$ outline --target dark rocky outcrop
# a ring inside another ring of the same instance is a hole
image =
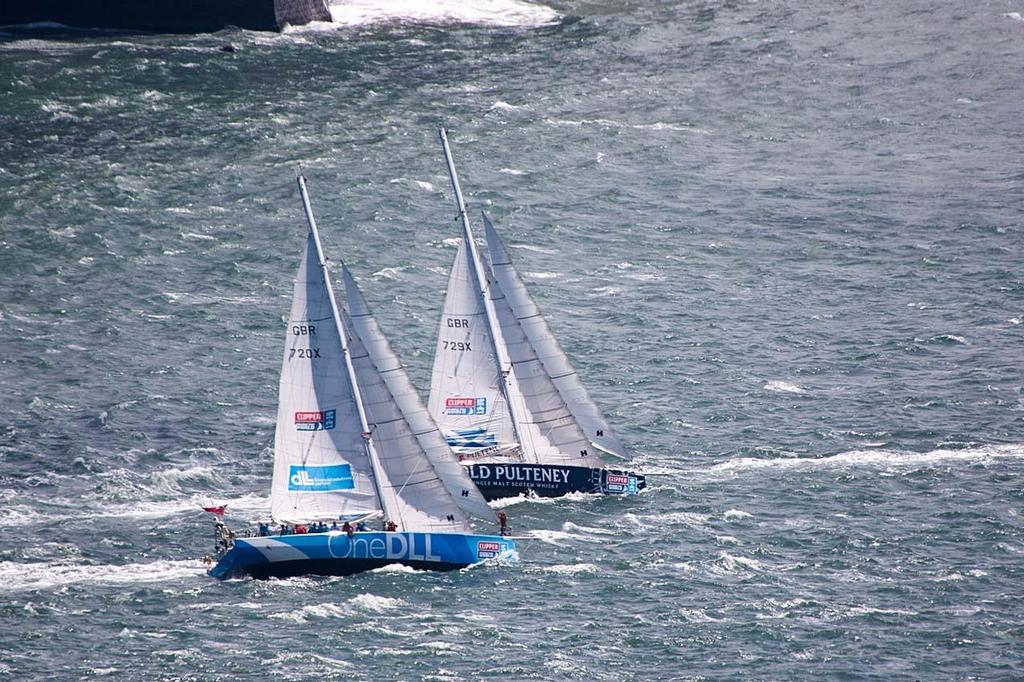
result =
[[[211,32],[231,26],[255,30],[280,30],[285,24],[300,25],[315,21],[331,21],[327,0],[0,0],[0,25],[54,22],[77,28],[96,28],[178,33]]]

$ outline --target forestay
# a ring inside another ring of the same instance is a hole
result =
[[[486,213],[483,216],[486,237],[493,275],[505,296],[507,304],[523,331],[544,372],[556,389],[587,439],[600,449],[620,457],[625,456],[625,448],[596,405],[589,396],[578,375],[563,352],[511,262],[508,252]]]

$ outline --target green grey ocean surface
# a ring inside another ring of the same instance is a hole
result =
[[[1022,279],[1024,24],[1020,3],[567,2],[548,8],[495,0],[475,7],[421,4],[417,21],[379,19],[387,4],[335,10],[349,23],[272,35],[232,32],[197,37],[6,31],[0,36],[0,672],[14,679],[584,679],[1021,679],[1024,675],[1022,476],[1024,472],[1024,283]],[[348,261],[415,382],[426,390],[442,295],[458,231],[435,128],[448,125],[471,210],[490,209],[538,303],[591,391],[649,476],[651,490],[636,498],[517,501],[505,507],[521,541],[522,564],[442,574],[384,571],[341,579],[215,582],[197,562],[213,542],[200,500],[225,501],[234,524],[266,514],[283,325],[305,229],[293,177],[300,167],[307,176],[329,256]]]

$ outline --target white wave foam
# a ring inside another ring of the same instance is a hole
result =
[[[908,610],[896,609],[890,609],[870,607],[861,605],[853,607],[848,610],[845,615],[851,616],[872,615],[897,615],[916,616],[917,612]]]
[[[514,249],[520,249],[522,250],[553,255],[558,253],[558,251],[551,249],[528,244],[518,244],[516,245],[509,245],[509,248]]]
[[[488,26],[533,27],[552,24],[561,17],[556,11],[548,7],[519,0],[473,0],[469,2],[457,0],[346,0],[330,6],[333,21],[338,25],[351,27],[385,23],[468,24]]]
[[[400,599],[376,596],[371,594],[361,594],[342,604],[331,602],[307,605],[297,609],[271,614],[271,618],[299,623],[307,623],[310,618],[326,619],[333,618],[347,618],[358,613],[382,613],[400,607],[403,603]]]
[[[570,546],[564,541],[571,540],[580,540],[592,543],[600,542],[602,541],[594,537],[569,532],[546,529],[534,529],[527,532],[526,537],[537,539],[547,544],[560,547],[565,547]]]
[[[402,573],[404,574],[426,572],[427,571],[420,571],[410,566],[394,563],[392,564],[388,564],[370,571],[372,573]]]
[[[759,571],[763,571],[763,565],[756,560],[746,557],[731,555],[726,552],[720,552],[715,564],[722,570],[729,573],[733,573],[746,570]]]
[[[167,495],[182,493],[182,483],[188,483],[205,482],[210,483],[215,481],[214,471],[212,467],[193,467],[186,469],[168,468],[155,471],[151,474],[152,488],[156,492]]]
[[[909,468],[934,465],[948,462],[981,463],[1004,459],[1024,459],[1024,445],[1015,444],[1011,445],[992,445],[958,450],[942,449],[922,453],[888,450],[856,450],[820,458],[808,457],[780,458],[742,458],[732,459],[710,467],[709,471],[715,473],[761,471],[766,469],[787,470],[816,470],[837,467],[866,467]]]
[[[582,563],[578,564],[562,564],[543,567],[543,571],[564,575],[575,575],[581,573],[590,573],[597,572],[598,568],[594,564],[588,563]]]
[[[524,276],[528,278],[541,280],[558,278],[562,276],[562,273],[536,272],[523,272]]]
[[[1024,17],[1021,13],[1015,12],[1007,12],[1003,16],[1019,21],[1024,21]]]
[[[722,619],[718,619],[708,616],[704,608],[696,608],[692,609],[688,608],[681,608],[679,613],[683,620],[689,623],[699,623],[722,622]]]
[[[554,126],[573,127],[594,126],[606,128],[662,131],[685,132],[708,134],[705,130],[684,124],[673,124],[660,122],[631,124],[624,122],[606,119],[583,119],[577,120],[544,118],[544,123]]]
[[[519,109],[528,108],[527,105],[515,105],[499,100],[498,100],[488,109],[491,111],[495,110],[514,111]]]
[[[495,509],[500,509],[523,503],[547,505],[556,504],[566,501],[575,502],[588,501],[601,497],[600,495],[578,492],[573,492],[557,498],[544,497],[521,495],[515,497],[503,498],[489,502],[490,506]]]
[[[971,578],[975,578],[987,576],[988,572],[978,569],[974,569],[962,573],[958,571],[955,571],[938,576],[932,579],[936,582],[963,581]]]
[[[0,562],[0,591],[17,591],[56,588],[77,584],[137,584],[177,580],[205,575],[205,569],[199,561],[168,561],[164,560],[143,564],[106,565]]]
[[[764,390],[775,392],[786,393],[801,394],[807,392],[803,388],[796,384],[784,381],[768,381],[763,387]]]
[[[525,171],[509,168],[500,168],[497,172],[499,173],[512,175],[517,176],[525,175]]]
[[[348,602],[355,608],[362,611],[367,611],[376,613],[380,613],[401,607],[404,603],[401,599],[373,595],[368,593],[358,595]]]
[[[375,279],[399,280],[399,275],[403,269],[402,267],[386,267],[370,275]]]
[[[126,517],[135,519],[172,517],[183,513],[202,513],[200,508],[204,506],[215,506],[200,498],[191,498],[156,502],[146,501],[129,504],[104,504],[92,509],[83,509],[80,505],[61,513],[40,513],[27,506],[21,506],[5,508],[6,515],[0,517],[0,527],[22,526],[50,521],[60,521],[73,516],[77,519]],[[229,518],[234,514],[242,513],[249,519],[266,517],[269,513],[269,497],[252,494],[234,498],[218,498],[217,504],[228,504],[227,514]]]
[[[723,514],[723,518],[727,520],[731,520],[745,518],[751,518],[754,516],[752,514],[744,511],[734,509],[730,509]]]
[[[648,515],[644,515],[637,517],[631,514],[624,515],[623,520],[632,521],[644,528],[650,528],[681,525],[691,527],[705,527],[711,517],[707,515],[690,512],[681,511],[676,512]]]
[[[577,532],[585,534],[615,536],[619,534],[617,530],[605,528],[589,527],[576,524],[572,522],[565,522],[562,527],[563,530],[567,532]]]
[[[461,648],[454,643],[442,641],[427,641],[416,645],[417,648],[423,648],[428,649],[437,654],[444,652],[450,652],[459,650]]]

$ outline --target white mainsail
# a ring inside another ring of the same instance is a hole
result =
[[[599,449],[619,457],[625,457],[625,448],[597,405],[593,402],[575,370],[562,350],[514,267],[508,252],[488,216],[484,212],[483,217],[491,267],[494,277],[505,295],[508,306],[517,320],[544,370],[587,439]]]
[[[343,515],[379,514],[382,508],[376,489],[372,465],[367,458],[352,387],[345,369],[340,338],[321,268],[313,233],[310,231],[295,284],[280,378],[271,503],[272,517],[279,522],[305,522],[317,519],[331,519]]]
[[[401,388],[400,380],[389,384],[382,376],[385,355],[379,351],[383,337],[364,304],[358,308],[361,321],[359,325],[337,305],[302,177],[298,179],[309,228],[305,254],[296,282],[281,380],[271,504],[274,520],[299,522],[353,515],[379,515],[398,524],[402,530],[468,532],[471,527],[449,488],[439,475],[411,423],[422,427],[422,418],[414,416],[410,422],[402,408],[412,406],[406,392],[399,399],[391,390]],[[362,340],[358,329],[365,331],[372,354]]]
[[[414,435],[416,445],[402,444],[408,451],[420,449],[429,461],[429,467],[415,473],[417,479],[432,480],[431,475],[437,476],[447,490],[448,495],[434,494],[435,498],[451,498],[460,509],[471,517],[496,523],[495,514],[453,454],[439,428],[423,405],[404,368],[385,337],[369,308],[350,271],[343,264],[342,272],[346,293],[346,302],[352,327],[368,355],[378,376],[383,379],[384,385],[405,423],[391,428],[405,431]],[[404,492],[412,493],[417,489],[406,484]],[[431,512],[437,512],[437,506],[430,505]],[[395,481],[401,483],[403,479],[400,475]]]

